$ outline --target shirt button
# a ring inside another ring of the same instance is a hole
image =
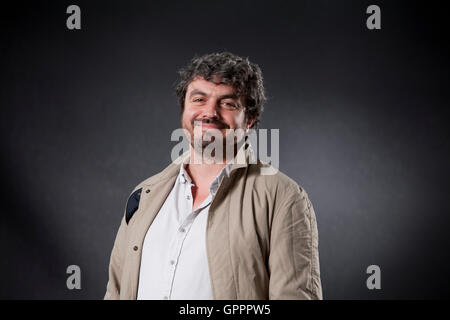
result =
[[[166,296],[165,295],[163,299],[165,300],[168,300],[168,297]]]
[[[133,249],[135,251],[139,250],[138,249],[138,246],[134,246]]]
[[[179,231],[181,232],[185,232],[185,229],[184,228],[180,228]]]
[[[170,263],[172,265],[176,262],[173,260],[171,260]]]
[[[188,194],[186,198],[188,199],[186,200],[190,200],[190,196]]]

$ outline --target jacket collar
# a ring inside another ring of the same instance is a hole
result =
[[[256,163],[257,160],[250,143],[246,138],[241,144],[231,166],[229,170],[229,174],[231,175],[233,171],[242,168],[246,167],[250,164]],[[188,156],[189,158],[189,150],[181,155],[176,159],[167,167],[163,171],[149,179],[143,182],[144,185],[150,186],[171,178],[175,178],[179,173],[181,164]]]

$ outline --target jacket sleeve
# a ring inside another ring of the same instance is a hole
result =
[[[296,192],[287,199],[274,214],[271,228],[270,249],[268,264],[270,277],[269,286],[269,299],[322,299],[322,292],[320,274],[318,244],[318,233],[315,212],[306,192],[298,186]]]
[[[106,293],[104,297],[105,300],[117,300],[120,298],[121,282],[122,271],[124,256],[124,252],[122,252],[122,248],[124,248],[124,243],[126,235],[126,230],[127,226],[124,215],[122,219],[113,247],[110,259],[109,270],[109,280],[108,280]]]

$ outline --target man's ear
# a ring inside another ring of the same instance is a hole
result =
[[[247,127],[246,129],[248,130],[252,127],[255,122],[255,119],[254,118],[250,118],[248,119],[247,120]]]

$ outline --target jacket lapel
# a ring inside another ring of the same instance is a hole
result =
[[[135,218],[130,221],[130,229],[134,232],[130,234],[129,243],[129,252],[127,264],[130,270],[128,272],[131,278],[127,280],[130,285],[127,291],[131,299],[136,299],[137,295],[142,249],[147,231],[166,199],[173,187],[179,168],[177,164],[171,164],[164,172],[160,179],[144,185],[143,184],[139,208],[135,214]],[[133,249],[137,246],[137,250]]]
[[[239,261],[232,261],[232,254],[230,246],[230,230],[229,221],[230,211],[239,211],[242,191],[239,186],[235,186],[239,173],[236,169],[245,168],[254,161],[254,156],[250,144],[246,143],[239,149],[230,170],[230,176],[223,179],[209,210],[206,234],[206,243],[210,275],[214,298],[220,300],[239,299],[238,280],[234,271],[237,267],[233,264],[239,263]]]

